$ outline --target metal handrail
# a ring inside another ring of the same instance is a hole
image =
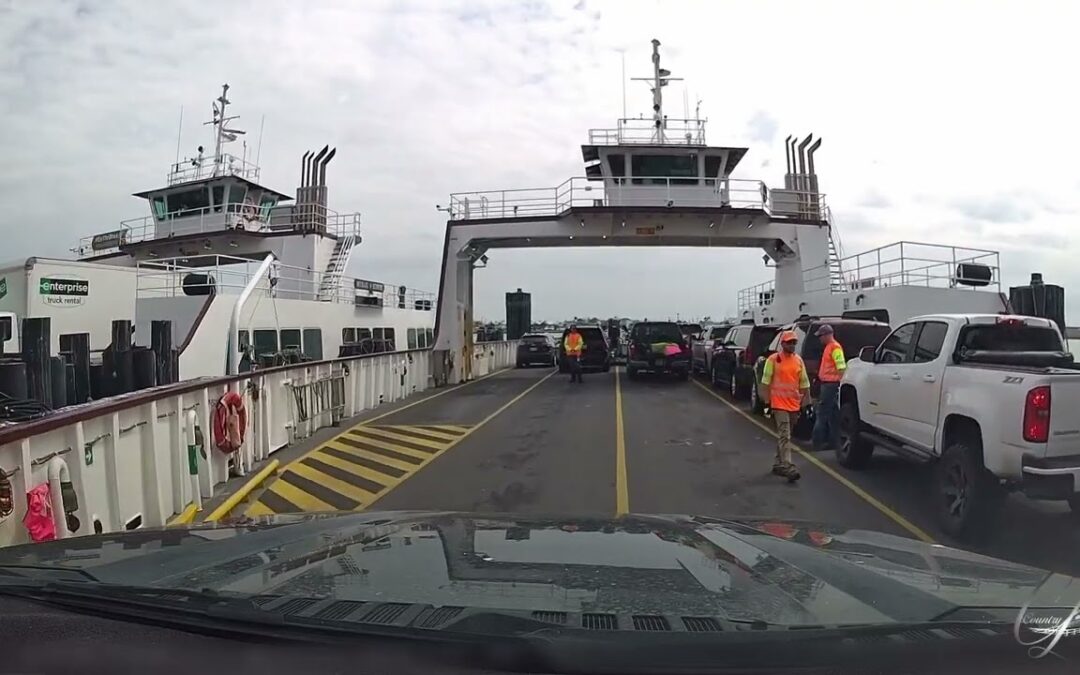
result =
[[[804,270],[804,287],[809,292],[831,289],[840,292],[870,288],[900,286],[919,286],[949,288],[992,289],[1000,292],[999,255],[996,251],[909,241],[902,241],[839,259],[845,278],[841,288],[833,288],[831,270],[828,264]],[[988,267],[991,272],[991,277],[984,286],[968,286],[958,274],[960,264],[976,264]]]
[[[241,292],[252,280],[260,277],[257,267],[264,261],[221,255],[207,254],[140,262],[137,266],[136,296],[140,298],[153,297],[180,297],[185,295],[183,280],[189,273],[212,276],[214,292],[232,294]],[[259,288],[277,298],[330,301],[353,305],[358,294],[377,298],[382,301],[380,306],[397,307],[404,301],[405,308],[415,308],[420,300],[428,303],[433,312],[435,308],[436,294],[407,287],[403,295],[399,292],[402,286],[389,284],[374,284],[367,280],[360,280],[365,288],[377,288],[381,285],[382,290],[359,290],[354,277],[340,276],[340,283],[328,290],[322,287],[324,273],[284,264],[275,261],[271,269],[272,282],[265,280],[259,283]]]
[[[236,230],[251,232],[270,232],[295,231],[302,232],[321,231],[336,237],[355,236],[360,233],[360,213],[340,213],[317,204],[291,205],[264,207],[238,203],[220,205],[169,212],[159,219],[149,215],[120,222],[121,236],[117,237],[115,247],[93,249],[94,235],[82,237],[78,245],[71,250],[81,257],[100,255],[119,250],[121,245],[197,234]],[[168,235],[158,237],[158,225],[168,223]]]
[[[775,206],[764,182],[757,180],[718,178],[633,176],[617,178],[608,182],[582,177],[573,177],[554,187],[526,188],[458,193],[450,194],[448,210],[451,220],[530,218],[561,215],[575,207],[614,206],[666,206],[725,207],[759,209],[772,216],[794,216],[824,218],[828,213],[823,194],[814,192],[782,191],[787,199],[784,208]],[[789,203],[794,206],[790,209],[785,206]]]
[[[705,125],[708,120],[685,118],[668,118],[664,120],[664,126],[658,131],[652,118],[625,118],[617,120],[617,128],[598,128],[589,130],[589,143],[593,145],[643,145],[702,146],[706,145],[705,134]]]
[[[167,177],[168,186],[209,178],[223,176],[237,176],[256,183],[259,179],[260,169],[254,163],[227,153],[223,153],[216,156],[191,159],[173,164]]]

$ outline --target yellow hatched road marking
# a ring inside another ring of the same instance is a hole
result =
[[[349,483],[302,463],[298,463],[290,466],[287,470],[314,481],[329,490],[359,502],[361,506],[370,501],[375,494],[358,486]],[[322,456],[316,456],[321,460]]]
[[[279,478],[267,488],[267,491],[273,492],[299,508],[304,512],[336,511],[337,509],[308,493]]]
[[[388,457],[343,443],[334,439],[332,439],[324,444],[323,448],[328,447],[382,464],[386,466],[396,468],[403,471],[410,472],[418,466],[401,460]],[[329,455],[320,452],[318,455],[321,460]]]
[[[359,434],[355,431],[345,432],[355,440],[398,453],[411,456],[421,460],[426,460],[432,456],[432,453],[403,446],[390,442],[387,440],[371,435],[363,435]],[[417,466],[409,464],[410,468]]]
[[[435,430],[432,426],[427,426],[423,427],[412,425],[395,425],[391,428],[410,432],[424,436],[429,439],[437,439],[447,442],[451,442],[457,440],[461,434]]]
[[[255,517],[267,515],[272,515],[275,513],[270,508],[260,501],[256,501],[249,507],[245,513],[246,516],[251,517]]]
[[[434,450],[440,450],[453,443],[453,441],[443,442],[424,439],[402,433],[396,433],[394,427],[384,426],[368,426],[356,431],[367,437],[374,435],[380,436],[391,440],[395,440],[422,446],[430,448]]]
[[[376,482],[386,486],[395,484],[401,480],[404,476],[392,476],[364,466],[359,465],[326,453],[318,453],[312,456],[320,461],[362,478]]]

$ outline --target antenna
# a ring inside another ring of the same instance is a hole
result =
[[[672,78],[670,71],[660,67],[660,61],[659,48],[661,43],[656,39],[652,39],[653,50],[652,57],[654,74],[649,78],[631,78],[635,80],[650,82],[653,95],[654,126],[656,130],[654,137],[660,143],[664,143],[664,130],[666,123],[662,108],[662,88],[672,81],[681,81],[683,78]]]
[[[180,110],[180,117],[178,127],[178,134],[176,154],[176,165],[179,166],[180,151],[182,131],[183,117],[183,105],[181,105]]]
[[[626,84],[627,79],[626,76],[626,54],[625,50],[620,50],[621,52],[622,78],[621,76],[622,92],[623,114],[623,119],[627,119],[627,107]]]
[[[259,162],[261,155],[261,145],[263,136],[263,132],[265,123],[265,114],[263,114],[261,119],[256,151],[255,164],[256,168],[260,166]]]

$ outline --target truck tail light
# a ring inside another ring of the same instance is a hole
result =
[[[1048,440],[1050,425],[1051,401],[1051,392],[1049,386],[1040,386],[1028,391],[1025,402],[1023,422],[1023,437],[1026,442],[1044,443]]]
[[[755,360],[752,351],[749,349],[745,349],[743,353],[743,361],[745,365],[754,365]]]

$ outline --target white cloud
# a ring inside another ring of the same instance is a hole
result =
[[[1036,263],[1051,282],[1073,287],[1080,276],[1068,253],[1080,243],[1072,222],[1078,202],[1074,165],[1079,143],[1070,133],[1075,106],[1067,83],[1080,50],[1072,35],[1080,5],[1066,1],[1031,4],[802,2],[453,1],[284,2],[280,1],[153,3],[136,0],[79,3],[44,1],[0,5],[0,148],[0,185],[8,256],[62,254],[75,240],[145,211],[128,193],[158,185],[175,153],[178,107],[185,105],[184,150],[203,142],[208,101],[225,81],[252,137],[265,113],[264,182],[289,193],[297,182],[300,154],[329,142],[340,150],[328,172],[333,207],[363,212],[364,238],[353,274],[435,289],[445,221],[434,209],[450,192],[553,185],[582,172],[578,147],[589,127],[608,126],[622,109],[619,50],[626,50],[628,76],[647,74],[649,39],[660,38],[666,66],[685,79],[690,103],[702,98],[712,143],[750,147],[739,177],[782,183],[782,136],[811,132],[825,140],[816,161],[848,251],[913,238],[972,246],[1002,246],[1006,283],[1022,283]],[[536,314],[721,314],[734,308],[735,291],[769,277],[753,250],[603,250],[496,252],[478,284],[479,313],[501,317],[503,292],[519,287],[533,291]],[[646,110],[647,91],[641,83],[627,85],[631,112]],[[669,104],[681,114],[683,91],[673,85]],[[560,294],[564,279],[581,292]]]

